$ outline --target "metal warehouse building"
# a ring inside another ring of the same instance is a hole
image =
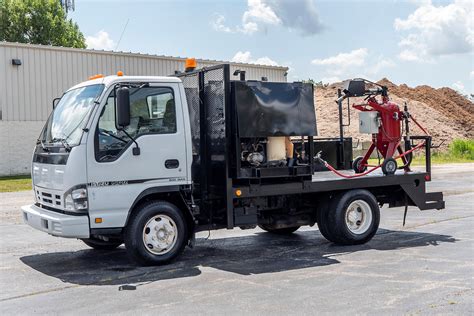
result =
[[[60,97],[65,90],[95,74],[101,73],[105,75],[114,74],[121,69],[126,75],[172,75],[176,70],[183,71],[185,58],[131,53],[89,50],[26,44],[0,42],[0,176],[30,173],[30,168],[32,151],[37,138],[44,124],[52,109],[52,99]],[[267,77],[269,81],[286,81],[286,74],[289,68],[283,67],[268,66],[249,64],[231,63],[231,74],[238,69],[246,71],[246,78],[250,80],[259,80],[263,77]],[[197,60],[199,68],[224,63],[223,61],[203,60]]]

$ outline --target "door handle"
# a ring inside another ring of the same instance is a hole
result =
[[[165,161],[165,167],[168,169],[175,169],[179,167],[179,161],[176,159],[170,159]]]

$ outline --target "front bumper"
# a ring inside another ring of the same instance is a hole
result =
[[[23,215],[24,222],[34,228],[52,235],[55,236],[71,238],[89,238],[90,236],[89,217],[84,215],[79,216],[71,215],[67,215],[42,209],[35,205],[27,205],[21,207]]]

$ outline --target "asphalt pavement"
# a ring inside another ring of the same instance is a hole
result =
[[[444,191],[447,209],[422,211],[410,207],[406,227],[402,226],[403,208],[382,209],[381,224],[377,235],[368,244],[357,246],[337,246],[325,240],[315,226],[302,228],[291,236],[275,236],[259,230],[223,230],[199,233],[194,249],[188,249],[176,263],[160,267],[137,267],[129,263],[123,246],[116,250],[99,252],[90,249],[79,240],[56,238],[35,230],[22,223],[19,207],[32,202],[32,192],[0,193],[0,311],[1,315],[34,314],[186,314],[227,315],[256,314],[274,315],[291,314],[439,314],[474,315],[474,164],[454,164],[433,167],[433,182],[428,184],[428,191]]]

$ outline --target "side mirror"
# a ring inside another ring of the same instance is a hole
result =
[[[365,80],[356,79],[354,80],[349,80],[345,82],[344,81],[344,86],[343,91],[347,97],[357,97],[362,96],[366,93],[365,86]]]
[[[116,90],[116,125],[123,128],[130,125],[130,95],[129,88],[125,87],[121,87]]]

